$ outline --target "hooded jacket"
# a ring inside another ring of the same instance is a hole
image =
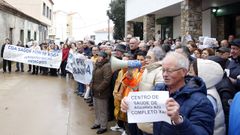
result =
[[[207,89],[207,94],[214,99],[213,104],[213,106],[216,106],[216,114],[214,128],[214,135],[225,135],[226,133],[225,118],[223,109],[221,99],[216,89],[215,85],[221,81],[223,77],[224,73],[224,72],[221,66],[217,63],[213,61],[209,60],[197,59],[198,76],[201,78],[202,78],[206,85]]]
[[[164,122],[155,122],[153,127],[154,133],[154,135],[211,135],[213,134],[214,122],[215,114],[211,103],[207,98],[207,92],[206,87],[203,81],[198,77],[186,77],[185,82],[185,86],[184,86],[178,91],[170,95],[170,97],[174,98],[178,103],[180,106],[180,114],[181,114],[183,118],[183,122],[180,124],[176,125],[172,125],[168,123]],[[157,90],[166,90],[167,86],[164,84],[157,84],[155,88]]]

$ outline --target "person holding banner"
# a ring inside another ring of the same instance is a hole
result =
[[[67,44],[63,44],[62,53],[62,62],[60,68],[61,66],[61,76],[65,76],[64,77],[66,76],[66,72],[65,67],[66,69],[67,61],[68,57],[70,48],[69,48]]]
[[[48,75],[48,68],[46,67],[40,67],[40,73],[42,73],[42,75]],[[42,48],[41,49],[45,51],[48,51],[48,44],[46,43],[42,43]]]
[[[186,135],[213,135],[214,122],[215,114],[211,103],[207,97],[207,90],[204,82],[198,77],[190,77],[186,76],[188,72],[189,68],[189,60],[184,55],[174,52],[170,52],[165,57],[162,62],[162,72],[164,83],[160,83],[156,85],[156,90],[165,91],[169,91],[170,97],[166,102],[166,106],[167,114],[170,118],[172,123],[171,124],[163,121],[154,122],[153,129],[153,135],[175,135],[179,134]],[[121,105],[121,110],[125,112],[128,110],[127,98],[123,98]]]
[[[36,50],[41,50],[40,46],[38,45],[37,41],[34,41],[32,47],[31,45],[31,49]],[[32,75],[36,74],[37,75],[38,74],[39,66],[33,65],[32,68],[33,66],[33,70]]]
[[[52,52],[56,52],[60,50],[59,49],[57,45],[54,44],[56,43],[50,43],[49,46],[49,52],[54,51]],[[53,76],[57,76],[58,74],[57,73],[57,69],[55,68],[50,68],[50,75]]]
[[[16,68],[15,72],[19,72],[21,68],[21,72],[24,72],[24,64],[19,62],[16,62],[16,66],[17,70]],[[23,46],[22,41],[18,41],[17,45],[16,46],[24,47],[24,44]]]
[[[122,82],[123,89],[121,93],[122,93],[122,97],[127,97],[130,91],[131,92],[135,92],[139,91],[139,86],[141,79],[142,81],[142,77],[145,67],[145,52],[139,51],[137,54],[137,61],[138,59],[141,63],[142,67],[140,69],[138,68],[128,68],[128,72],[127,70],[125,77]],[[127,127],[128,131],[131,135],[137,135],[142,134],[142,132],[138,127],[136,123],[127,123],[127,119],[125,122],[125,123]],[[125,116],[126,117],[127,117],[126,113]],[[123,134],[124,135],[124,131]]]
[[[3,60],[3,73],[7,72],[6,71],[6,67],[8,66],[8,70],[10,74],[11,72],[11,61],[4,59]],[[10,43],[11,43],[9,38],[7,38],[6,37],[5,42],[2,46],[1,51],[1,56],[3,59],[4,50],[6,45],[10,45]]]
[[[109,62],[107,53],[100,51],[102,52],[99,52],[97,61],[95,65],[95,67],[93,71],[93,74],[91,86],[93,94],[93,99],[95,114],[96,118],[94,124],[91,128],[92,129],[98,129],[97,134],[101,134],[107,131],[108,113],[108,100],[111,93],[109,92],[111,91],[110,89],[111,79],[112,75],[111,66]]]

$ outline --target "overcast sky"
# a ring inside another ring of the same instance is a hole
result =
[[[90,30],[88,31],[94,31],[103,28],[107,28],[107,22],[108,18],[106,14],[106,11],[109,7],[109,3],[112,1],[110,0],[53,0],[54,2],[54,11],[58,10],[62,10],[68,12],[78,12],[81,16],[84,21],[84,26],[80,26],[88,29]]]

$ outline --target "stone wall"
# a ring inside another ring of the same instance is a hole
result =
[[[225,34],[224,28],[225,30],[224,23],[224,17],[223,16],[221,17],[217,17],[217,28],[216,26],[217,30],[217,40],[219,40],[219,41],[224,39],[224,32]]]
[[[155,16],[154,14],[151,14],[144,16],[143,21],[143,35],[144,33],[143,37],[144,41],[148,41],[154,39],[155,37]]]
[[[128,21],[126,25],[126,31],[125,36],[127,36],[129,34],[134,35],[134,22],[130,21]]]
[[[181,35],[186,35],[187,33],[191,35],[192,35],[193,38],[197,38],[202,35],[202,0],[184,0],[181,4]]]
[[[34,32],[36,32],[37,36],[37,40],[39,40],[39,33],[42,33],[40,32],[39,31],[40,25],[33,22],[25,19],[20,16],[16,16],[6,12],[4,12],[0,10],[0,26],[2,26],[0,32],[0,50],[2,46],[2,45],[5,41],[6,38],[9,38],[10,32],[10,28],[12,28],[12,43],[15,44],[20,40],[20,31],[23,30],[24,32],[24,39],[23,43],[27,44],[26,43],[28,40],[28,31],[32,32],[31,33],[31,37],[30,38],[34,39]],[[0,58],[0,63],[2,62],[2,58]]]

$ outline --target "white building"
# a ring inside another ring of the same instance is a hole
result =
[[[54,4],[52,0],[30,0],[32,1],[26,0],[4,0],[7,2],[19,11],[37,20],[38,20],[41,25],[36,29],[29,29],[26,31],[24,31],[24,36],[27,35],[27,40],[26,38],[23,42],[25,43],[31,39],[34,39],[39,41],[40,43],[44,41],[48,38],[48,26],[49,28],[52,24],[52,16],[53,6]],[[28,27],[28,24],[25,24],[25,27]],[[15,41],[19,39],[13,39]]]
[[[226,38],[229,34],[233,34],[239,37],[240,35],[240,20],[240,13],[239,4],[240,0],[207,0],[209,1],[201,0],[150,0],[125,0],[125,8],[126,34],[132,34],[138,36],[134,29],[134,25],[137,23],[141,23],[143,28],[141,35],[144,40],[153,39],[156,35],[157,31],[161,31],[161,39],[165,39],[169,37],[177,38],[186,34],[187,33],[191,34],[195,38],[202,35],[212,37],[216,37],[220,39]]]
[[[97,44],[103,41],[107,41],[109,37],[110,42],[112,39],[113,41],[113,28],[111,27],[108,31],[108,28],[106,28],[95,31],[95,44]]]
[[[0,24],[1,28],[0,35],[0,48],[3,43],[4,43],[6,38],[9,38],[12,42],[12,44],[16,44],[20,40],[25,44],[31,39],[33,39],[41,42],[45,40],[47,35],[47,25],[39,20],[28,15],[19,10],[5,1],[4,0],[0,0]],[[0,63],[2,60],[1,58]]]
[[[53,14],[53,24],[51,28],[50,26],[49,35],[50,39],[54,40],[58,40],[63,41],[67,39],[68,37],[68,19],[67,21],[68,17],[68,13],[60,10],[56,11],[54,11]]]

